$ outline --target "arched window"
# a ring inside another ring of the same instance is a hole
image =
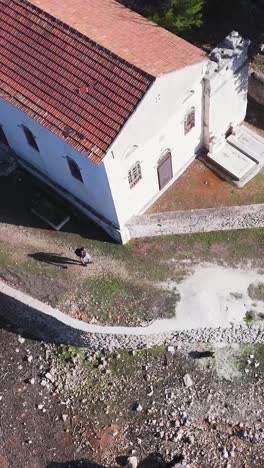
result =
[[[128,180],[130,188],[131,189],[142,179],[142,175],[140,163],[138,160],[130,169],[128,172]]]
[[[195,128],[195,107],[191,107],[186,113],[184,119],[184,132],[185,136],[194,126]]]
[[[39,149],[35,138],[33,134],[30,129],[23,125],[22,127],[26,138],[29,145],[37,151],[39,152]]]
[[[67,156],[67,160],[70,171],[72,176],[76,179],[83,183],[83,179],[80,168],[79,167],[75,160]]]
[[[125,150],[123,157],[125,159],[129,157],[138,149],[138,145],[134,145],[129,147]]]

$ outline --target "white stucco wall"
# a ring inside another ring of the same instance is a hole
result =
[[[21,157],[69,192],[94,209],[101,215],[105,217],[111,222],[117,224],[118,222],[109,184],[103,163],[97,165],[92,162],[83,155],[77,152],[65,142],[30,118],[25,114],[8,103],[4,100],[0,98],[0,123],[5,133],[11,148]],[[68,156],[76,161],[81,171],[84,183],[80,182],[71,175],[66,158]],[[24,125],[30,129],[34,136],[39,148],[39,152],[33,149],[27,142],[21,125]]]
[[[245,80],[247,80],[248,70],[247,64],[245,65],[242,71],[237,74],[233,74],[231,70],[216,74],[208,81],[206,89],[207,93],[206,97],[205,116],[205,138],[206,146],[209,147],[209,139],[213,137],[217,139],[222,137],[231,125],[235,126],[241,123],[245,119],[247,104],[247,84],[245,84]]]
[[[218,57],[213,61],[209,63],[204,82],[204,141],[207,148],[212,141],[216,142],[221,140],[230,127],[234,127],[242,122],[245,118],[247,106],[248,76],[248,49],[250,42],[242,39],[237,32],[232,32],[223,42],[220,46],[212,51],[212,54],[218,53]],[[234,48],[230,47],[230,39],[234,41]],[[235,43],[240,40],[243,41],[236,46]],[[232,39],[233,33],[236,36]]]
[[[202,123],[203,119],[202,110],[203,89],[202,82],[206,67],[207,60],[198,64],[161,77],[156,80],[145,97],[127,123],[112,146],[104,161],[110,185],[120,224],[124,224],[130,217],[140,212],[151,200],[160,195],[157,170],[158,162],[164,152],[168,149],[172,152],[172,162],[174,179],[192,159],[200,146],[202,138]],[[128,180],[128,171],[138,160],[141,165],[143,179],[130,190]],[[196,116],[196,125],[188,134],[184,136],[184,114],[194,105]]]

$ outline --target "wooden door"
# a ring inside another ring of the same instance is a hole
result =
[[[159,189],[162,190],[172,178],[173,177],[172,166],[172,162],[171,153],[167,152],[161,160],[160,160],[157,171],[158,171]]]

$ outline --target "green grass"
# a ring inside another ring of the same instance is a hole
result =
[[[248,293],[249,297],[253,300],[264,301],[264,283],[260,282],[255,285],[256,284],[251,284],[248,289]]]
[[[217,231],[213,232],[164,236],[133,240],[128,245],[122,246],[111,244],[105,244],[101,251],[104,255],[108,255],[121,260],[129,266],[132,270],[142,263],[142,270],[145,264],[146,271],[151,268],[155,261],[161,264],[172,258],[192,256],[197,248],[202,254],[206,256],[208,249],[216,245],[223,245],[233,254],[239,247],[239,243],[243,243],[243,252],[245,257],[250,256],[253,251],[256,255],[260,246],[264,247],[264,228],[258,228],[254,229],[237,230],[223,231]],[[250,247],[250,250],[244,248],[244,246]]]
[[[176,303],[179,298],[175,291],[169,291],[147,284],[130,281],[125,280],[115,275],[104,275],[94,278],[90,278],[85,281],[82,287],[79,288],[79,299],[76,299],[80,311],[87,311],[87,319],[94,318],[101,323],[116,323],[126,325],[138,324],[142,321],[151,320],[157,318],[173,317],[175,314],[175,309]]]
[[[6,249],[5,251],[1,249],[0,252],[0,267],[4,268],[7,267],[13,266],[15,263],[11,256],[10,255]]]
[[[223,260],[232,263],[241,259],[258,259],[264,246],[264,228],[259,229],[224,231],[171,236],[140,240],[133,244],[134,249],[142,243],[148,244],[148,255],[141,261],[151,266],[153,261],[160,262],[162,266],[167,264],[171,259],[177,260],[198,258],[202,260]],[[221,246],[221,259],[215,250]],[[168,277],[170,274],[170,268],[167,269]],[[149,269],[146,266],[146,271]]]
[[[114,376],[120,377],[124,375],[129,376],[133,375],[140,367],[147,363],[149,367],[152,362],[164,356],[165,350],[165,346],[154,346],[154,347],[147,349],[135,351],[135,353],[133,354],[126,350],[120,350],[117,352],[112,354],[109,363],[109,368]],[[118,354],[120,358],[116,360],[115,356]]]
[[[111,353],[106,356],[107,363],[106,368],[110,369],[112,376],[119,377],[132,375],[145,364],[149,365],[153,362],[163,357],[165,353],[165,346],[161,345],[162,346],[154,346],[150,348],[134,351],[133,353],[127,350],[118,350]],[[104,380],[104,373],[102,374],[98,373],[98,366],[104,354],[99,352],[95,354],[93,360],[87,360],[87,354],[85,350],[75,346],[63,345],[55,346],[52,346],[52,355],[62,367],[74,364],[74,360],[77,359],[84,369],[89,371],[89,374],[95,374],[91,377]]]
[[[264,375],[264,344],[245,344],[240,346],[240,358],[238,364],[243,372],[246,367],[250,370],[250,374],[255,374],[255,373]],[[258,361],[260,363],[259,367],[255,368],[255,367],[251,365],[247,365],[247,359],[248,361],[250,355],[254,356],[253,360],[254,362]]]
[[[165,353],[165,346],[155,346],[151,348],[135,351],[133,354],[126,350],[118,350],[111,353],[106,356],[99,352],[93,355],[92,359],[87,358],[92,356],[85,349],[66,345],[47,345],[47,355],[51,362],[55,363],[56,367],[63,382],[69,371],[74,368],[77,362],[77,367],[81,368],[83,372],[83,377],[81,383],[78,383],[78,388],[74,390],[75,396],[77,393],[79,397],[88,397],[92,400],[97,397],[100,392],[109,391],[108,385],[109,381],[116,381],[119,385],[122,380],[127,382],[145,365],[150,366],[158,360],[161,360]],[[99,368],[102,358],[106,359],[106,364],[103,370]],[[105,372],[107,369],[110,373]]]
[[[250,311],[252,310],[248,311],[247,311],[245,315],[244,320],[245,322],[248,326],[254,322],[254,318],[255,316],[254,311]]]
[[[43,273],[47,276],[54,276],[64,271],[64,270],[59,268],[55,265],[52,265],[44,262],[40,262],[30,258],[26,258],[25,260],[16,261],[16,260],[12,252],[12,247],[6,243],[1,243],[0,258],[0,268],[12,268],[13,271],[19,273],[23,272],[30,273],[35,274],[33,273],[39,274]],[[34,253],[33,249],[32,251],[28,253]]]
[[[264,366],[264,344],[253,344],[247,343],[249,344],[244,344],[240,345],[240,353],[242,357],[247,358],[248,358],[250,354],[253,354],[255,359],[260,361]]]
[[[20,264],[19,266],[19,270],[24,271],[31,274],[45,274],[45,276],[49,276],[52,277],[60,275],[65,271],[63,269],[56,266],[57,265],[52,265],[44,262],[40,262],[33,259],[28,259]]]
[[[56,357],[57,359],[58,357],[59,362],[65,365],[77,358],[82,362],[84,362],[85,358],[85,354],[82,348],[76,347],[78,346],[66,345],[59,345],[57,346],[53,346],[53,351]]]
[[[88,249],[95,257],[99,255],[109,257],[123,265],[126,269],[132,280],[140,281],[145,280],[153,282],[159,282],[173,278],[173,274],[177,265],[177,260],[198,258],[205,261],[212,260],[222,260],[230,264],[245,259],[255,259],[259,258],[261,250],[264,245],[264,228],[256,229],[223,231],[178,235],[174,235],[132,240],[129,244],[121,245],[110,242],[94,240],[90,240],[84,241],[79,235],[59,233],[64,237],[65,241],[72,249],[81,243],[86,245]],[[221,246],[221,258],[214,250]],[[170,261],[174,259],[174,264]],[[117,264],[113,268],[118,268]]]
[[[146,279],[153,282],[164,281],[172,277],[172,273],[175,269],[170,261],[172,260],[192,259],[197,257],[203,260],[219,260],[218,256],[213,250],[219,246],[223,247],[223,260],[231,263],[240,259],[251,258],[259,258],[260,249],[264,247],[264,228],[257,229],[224,231],[178,235],[173,235],[133,240],[129,244],[124,246],[107,243],[101,244],[97,242],[92,244],[100,254],[109,256],[123,263],[126,268],[133,278],[140,279]]]

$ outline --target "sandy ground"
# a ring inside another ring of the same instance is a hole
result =
[[[254,298],[250,297],[250,289],[256,289],[264,285],[264,275],[259,269],[257,270],[250,265],[245,268],[232,268],[228,266],[221,266],[216,263],[206,263],[196,265],[192,268],[184,279],[179,282],[170,282],[162,285],[175,291],[179,294],[179,299],[176,305],[175,318],[154,321],[149,327],[152,331],[165,331],[196,329],[204,327],[213,328],[221,327],[227,328],[237,324],[243,324],[247,323],[248,313],[253,320],[262,321],[264,317],[264,297]]]
[[[192,274],[176,286],[180,294],[180,302],[177,304],[175,325],[180,329],[206,327],[216,327],[221,326],[226,327],[234,323],[244,322],[246,313],[253,310],[260,314],[264,313],[264,302],[250,299],[248,291],[250,285],[256,286],[264,281],[264,275],[260,274],[256,271],[247,269],[234,269],[227,267],[210,264],[195,267]]]

